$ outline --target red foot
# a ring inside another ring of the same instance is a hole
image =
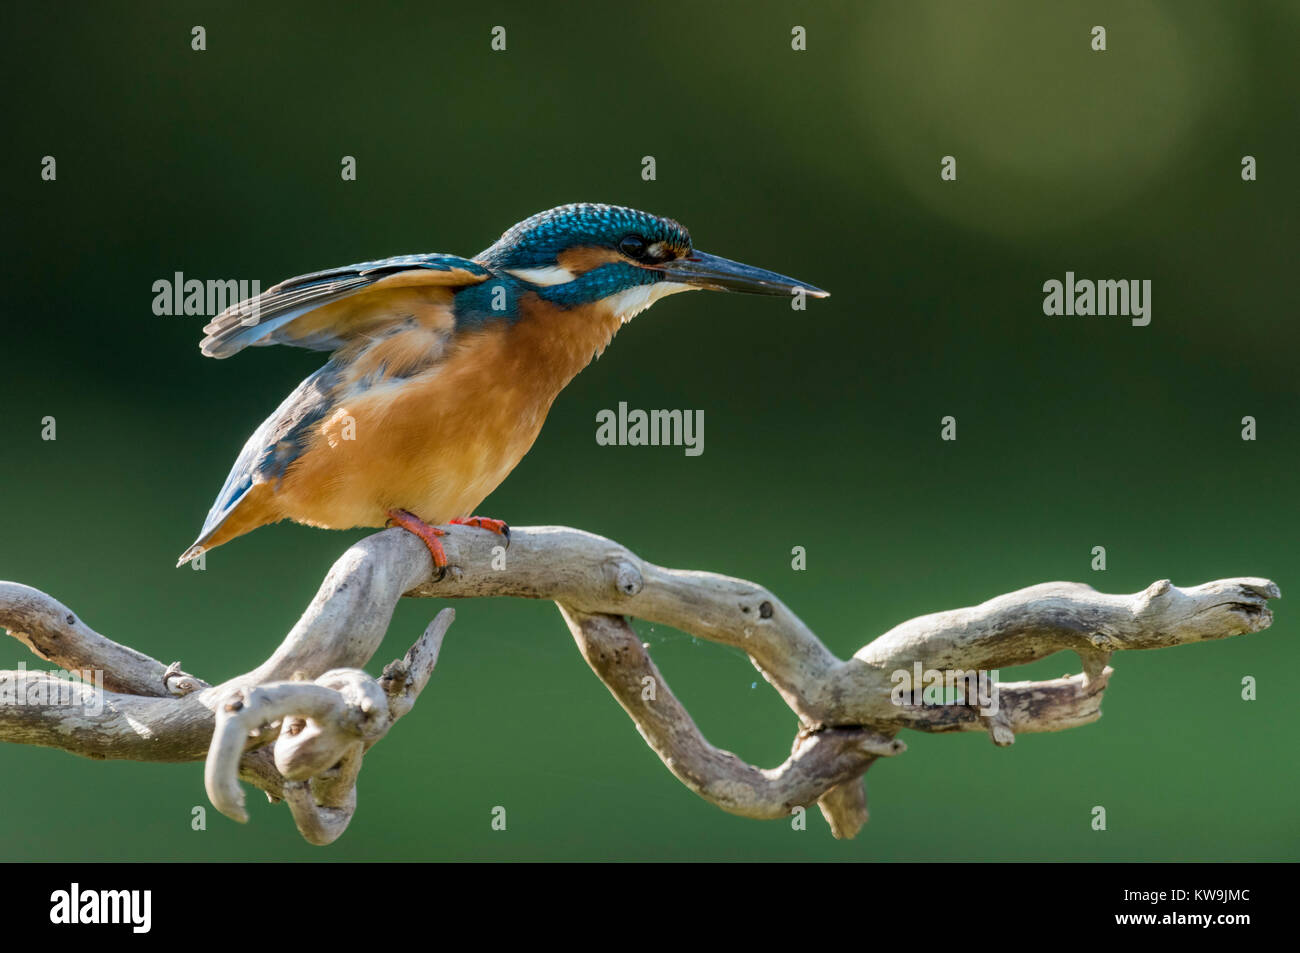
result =
[[[413,514],[403,509],[388,510],[389,522],[410,532],[424,542],[432,557],[435,569],[445,569],[448,564],[447,555],[438,537],[446,536],[446,532],[428,524]]]
[[[459,518],[449,520],[449,524],[455,524],[471,526],[489,531],[504,537],[508,545],[510,537],[510,529],[505,521],[486,517],[474,516],[473,517]]]

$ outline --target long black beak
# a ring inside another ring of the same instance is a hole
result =
[[[829,292],[785,276],[724,258],[693,250],[689,256],[677,259],[655,267],[663,272],[667,280],[712,290],[771,295],[789,295],[799,288],[812,297],[824,298],[829,296]]]

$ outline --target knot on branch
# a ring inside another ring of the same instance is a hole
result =
[[[175,661],[169,665],[162,675],[162,680],[164,687],[169,694],[180,697],[190,694],[203,688],[209,687],[206,682],[182,671],[180,661]]]
[[[617,590],[624,596],[634,596],[641,592],[644,582],[640,570],[631,562],[621,559],[614,561],[613,568],[614,584]]]
[[[445,609],[403,659],[389,663],[379,681],[358,669],[333,669],[310,681],[280,681],[234,690],[218,705],[215,726],[205,768],[205,785],[210,801],[220,812],[242,823],[248,820],[243,791],[238,782],[241,764],[246,751],[271,743],[275,768],[284,779],[283,796],[303,837],[315,844],[329,844],[344,832],[355,810],[357,781],[365,752],[386,734],[396,720],[409,712],[433,673],[442,639],[455,614]]]

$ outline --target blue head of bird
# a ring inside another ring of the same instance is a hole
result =
[[[783,275],[695,250],[689,232],[675,220],[620,206],[584,203],[561,206],[535,215],[508,229],[497,242],[475,257],[494,272],[513,281],[509,294],[530,293],[563,310],[600,302],[625,321],[668,294],[701,289],[787,296],[799,293],[814,297],[828,297],[826,291]]]

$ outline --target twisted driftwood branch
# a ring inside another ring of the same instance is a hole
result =
[[[45,672],[0,672],[0,740],[54,747],[91,757],[154,761],[206,761],[205,781],[212,804],[235,820],[246,820],[239,778],[288,803],[301,834],[313,844],[331,843],[353,816],[362,757],[412,705],[430,678],[453,612],[444,609],[402,660],[390,664],[377,681],[362,671],[380,644],[401,596],[450,598],[509,596],[555,600],[583,655],[671,772],[696,793],[729,812],[759,819],[785,816],[816,801],[836,837],[853,837],[868,818],[862,775],[877,758],[903,752],[898,731],[986,731],[997,745],[1011,744],[1019,733],[1063,730],[1097,720],[1114,651],[1168,647],[1258,631],[1272,623],[1267,601],[1281,595],[1271,580],[1232,578],[1182,590],[1163,580],[1134,595],[1107,595],[1077,583],[1047,583],[1003,595],[980,605],[923,616],[898,625],[844,661],[834,656],[780,600],[759,585],[710,573],[663,569],[600,536],[558,527],[517,528],[502,569],[498,536],[456,525],[443,540],[451,566],[436,580],[424,544],[399,529],[374,534],[351,547],[334,565],[311,604],[273,656],[255,670],[215,687],[97,634],[51,596],[15,583],[0,583],[0,623],[40,657],[70,672],[98,672],[103,684],[69,683]],[[673,694],[628,623],[629,615],[742,649],[794,712],[799,724],[790,758],[776,769],[760,769],[709,744]],[[897,673],[923,669],[995,672],[1064,650],[1080,655],[1082,674],[1048,681],[997,682],[997,710],[979,708],[974,699],[939,705],[898,704],[893,694]]]

